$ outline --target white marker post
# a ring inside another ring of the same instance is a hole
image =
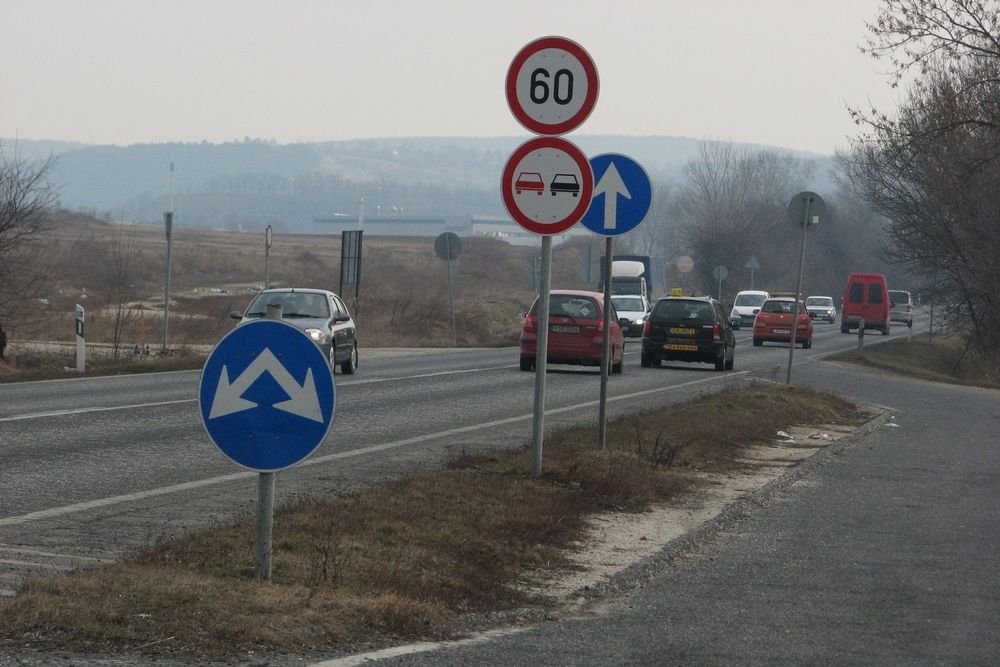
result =
[[[76,371],[82,374],[85,372],[85,309],[80,305],[76,303],[75,310],[76,344]]]

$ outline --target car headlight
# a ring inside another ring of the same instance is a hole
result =
[[[309,328],[304,331],[307,336],[312,340],[318,344],[322,344],[327,342],[328,336],[323,330],[315,328]]]

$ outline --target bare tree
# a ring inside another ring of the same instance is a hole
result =
[[[112,355],[116,361],[120,357],[125,329],[138,319],[139,312],[132,304],[136,285],[142,283],[142,266],[133,240],[125,237],[123,224],[118,224],[114,232],[105,279],[105,299],[112,316]]]
[[[995,258],[1000,251],[1000,231],[995,223],[1000,213],[994,194],[1000,187],[1000,39],[1000,3],[959,0],[886,0],[877,20],[870,25],[869,54],[892,62],[896,84],[906,71],[917,74],[902,103],[893,114],[876,111],[852,113],[864,132],[852,143],[852,152],[838,157],[861,197],[888,220],[889,257],[931,276],[954,328],[965,336],[967,348],[977,351],[982,359],[996,361],[995,350],[1000,341],[1000,276],[995,268]]]
[[[45,274],[32,247],[44,228],[57,198],[57,192],[47,179],[57,159],[52,157],[36,162],[25,160],[15,153],[9,156],[0,142],[0,318],[5,320],[23,318],[29,310],[25,306],[40,294]]]

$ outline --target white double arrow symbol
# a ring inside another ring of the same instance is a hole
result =
[[[594,196],[603,193],[605,197],[604,202],[604,229],[612,230],[617,228],[617,204],[619,195],[631,200],[631,194],[612,161],[595,187]]]
[[[242,398],[242,394],[264,373],[270,373],[290,398],[285,401],[273,404],[274,408],[311,420],[323,423],[324,419],[315,386],[312,369],[308,369],[304,382],[300,386],[287,370],[269,349],[265,348],[249,366],[230,384],[228,367],[223,366],[209,416],[212,419],[257,407],[256,403]]]

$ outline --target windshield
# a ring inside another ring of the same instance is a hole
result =
[[[314,318],[319,319],[329,317],[329,306],[325,295],[316,293],[292,292],[279,292],[275,293],[262,293],[252,302],[246,313],[246,317],[265,317],[268,305],[282,305],[282,318]]]
[[[734,303],[735,306],[751,307],[758,307],[762,305],[766,299],[765,295],[747,294],[739,294]]]
[[[832,306],[833,302],[832,298],[824,297],[811,297],[806,300],[806,306]]]
[[[612,302],[617,311],[645,311],[645,307],[641,298],[633,297],[622,297],[618,298],[612,298]]]

